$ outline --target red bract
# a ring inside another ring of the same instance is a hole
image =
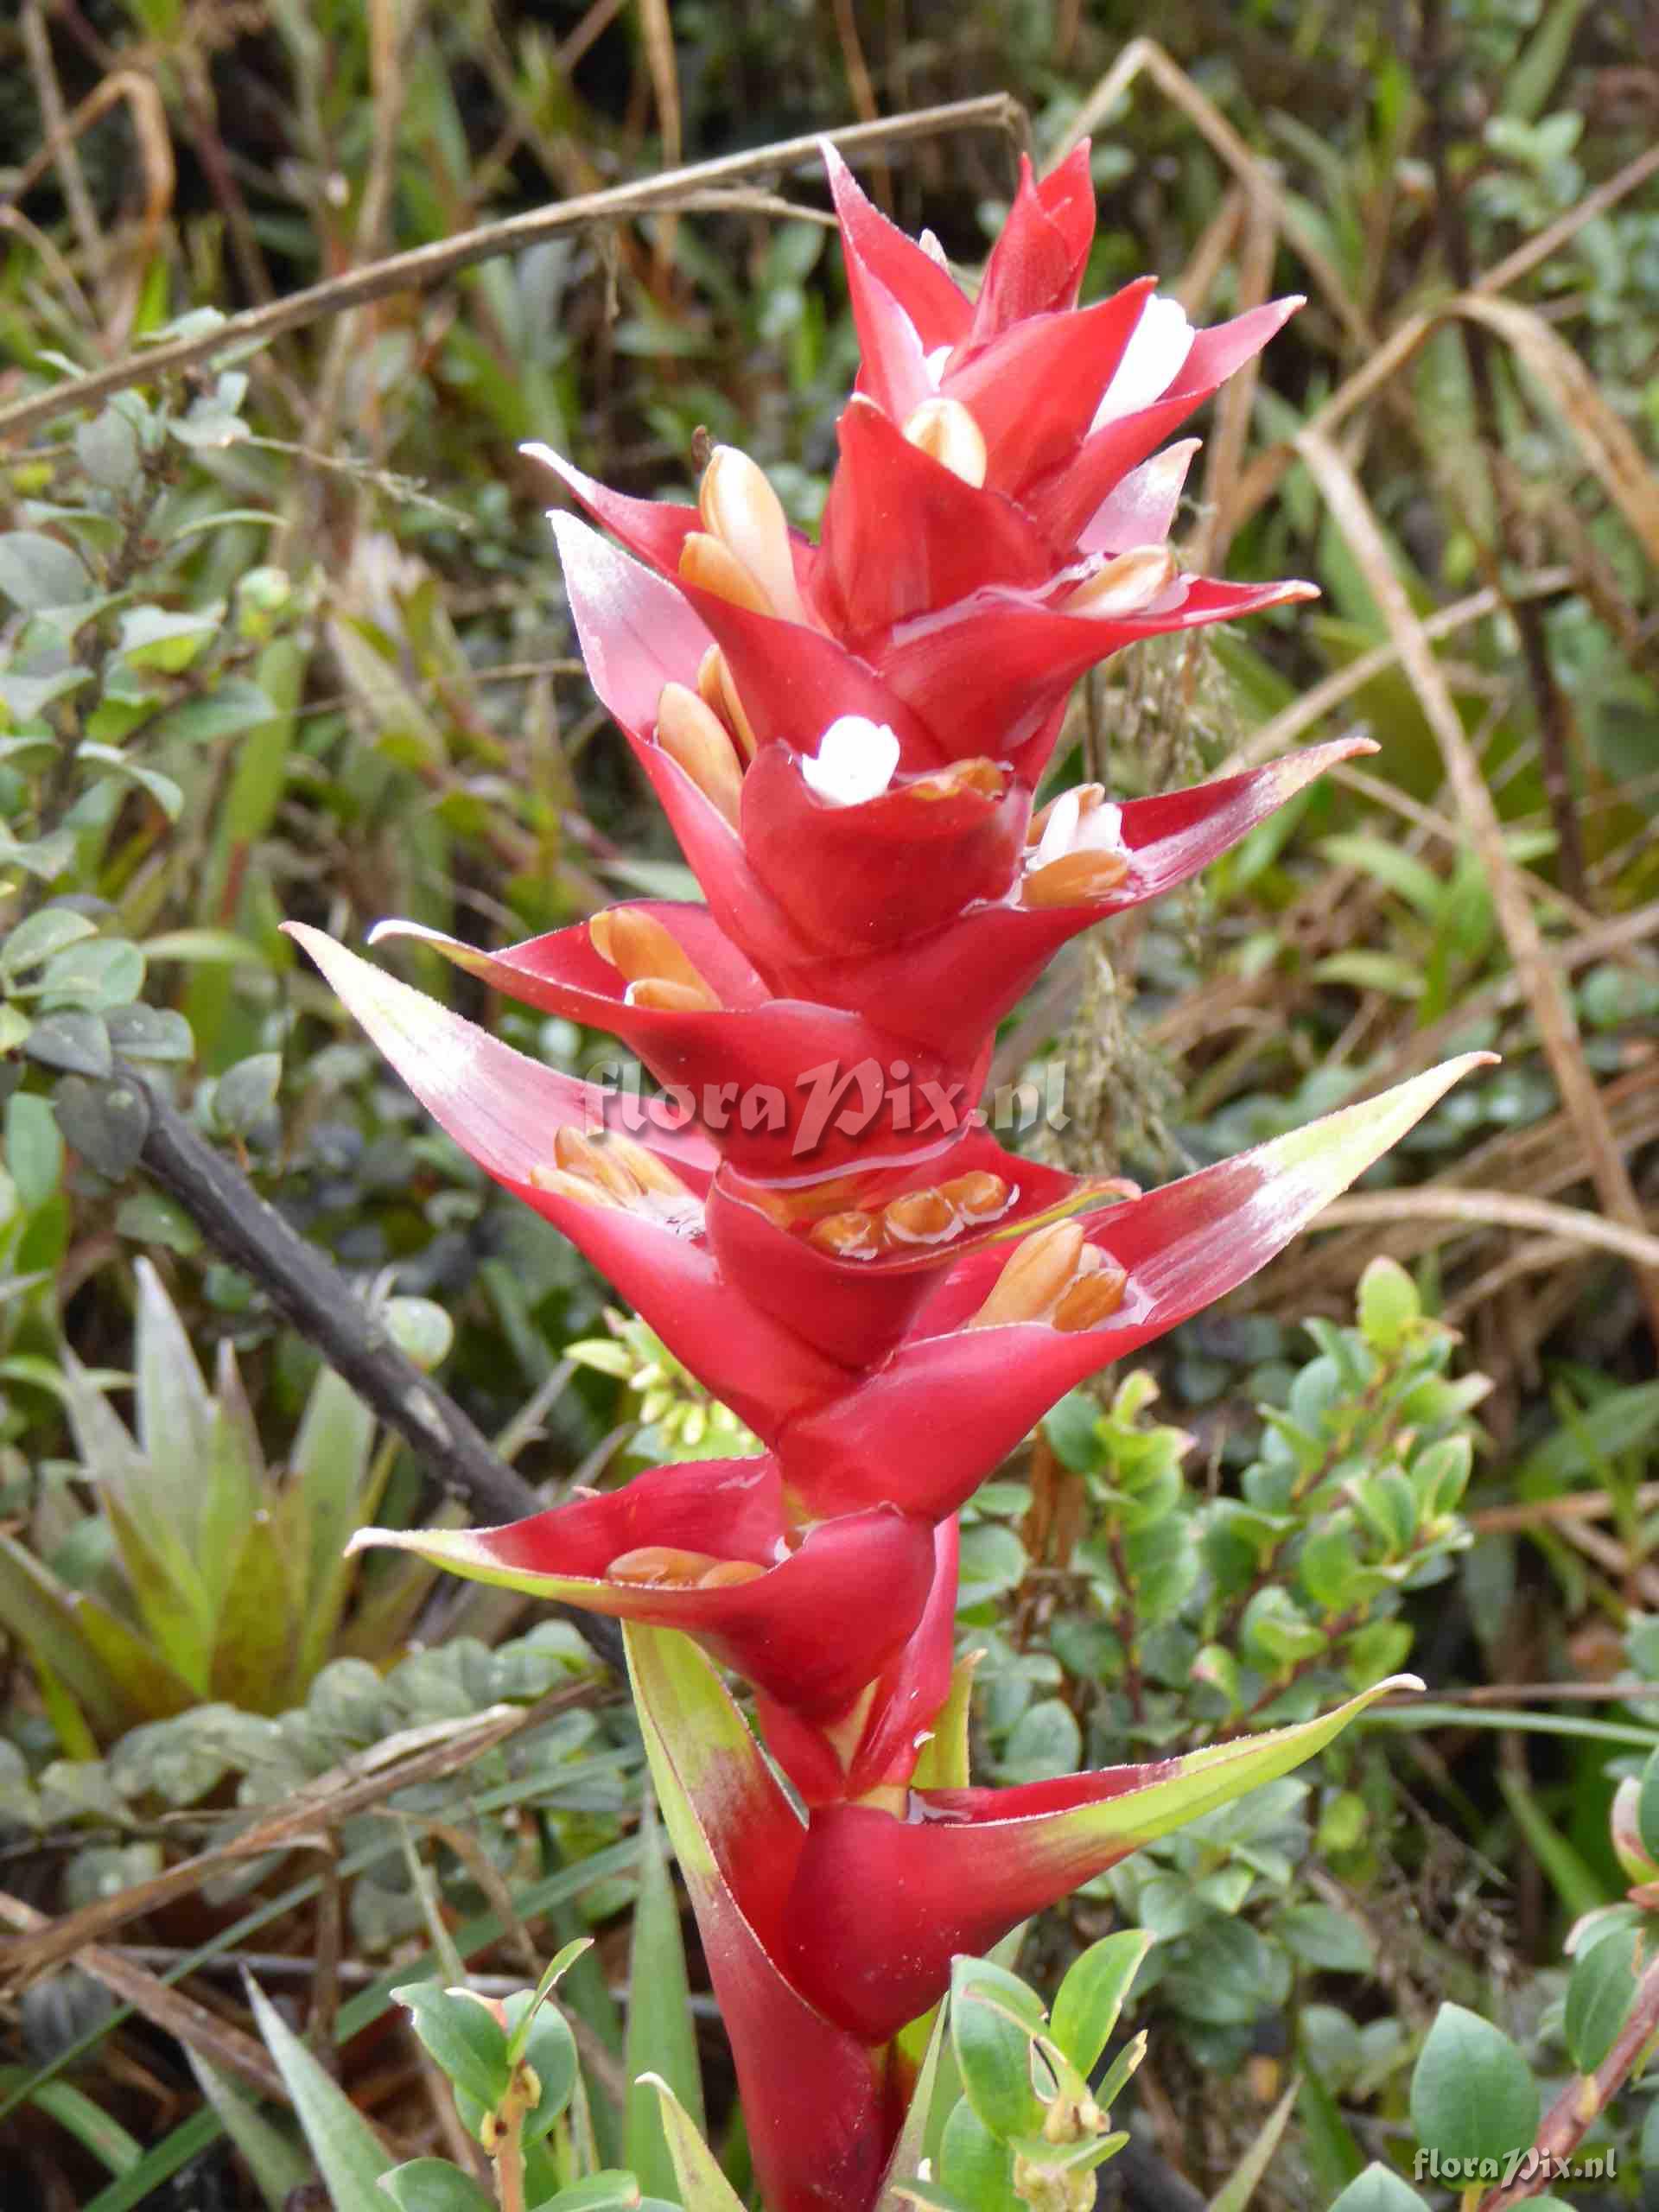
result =
[[[509,1586],[611,1616],[683,1630],[760,1689],[786,1700],[804,1721],[818,1727],[842,1719],[870,1682],[902,1661],[938,1580],[933,1529],[887,1506],[813,1524],[790,1517],[776,1465],[769,1458],[696,1462],[654,1468],[612,1494],[585,1497],[507,1527],[464,1531],[359,1531],[350,1549],[386,1545],[412,1551],[469,1579]]]
[[[1381,1694],[1419,1685],[1410,1676],[1380,1683],[1324,1718],[1142,1766],[1115,1768],[1010,1790],[935,1789],[911,1792],[904,1816],[849,1802],[813,1808],[804,1823],[768,1770],[741,1718],[705,1662],[674,1638],[630,1628],[629,1662],[658,1793],[690,1889],[733,2050],[764,2197],[770,2212],[851,2212],[873,2202],[899,2123],[904,2062],[893,2037],[944,1996],[954,1951],[982,1949],[1024,1917],[1147,1842],[1302,1764]]]
[[[1359,1709],[1179,1758],[997,1793],[967,1788],[967,1671],[951,1669],[958,1508],[1061,1394],[1243,1284],[1431,1108],[1475,1055],[1142,1197],[1126,1184],[1071,1176],[1003,1148],[981,1107],[995,1027],[1074,932],[1185,882],[1362,741],[1345,740],[1214,784],[1120,803],[1092,783],[1033,804],[1076,677],[1128,641],[1268,607],[1306,586],[1236,586],[1181,575],[1167,542],[1192,448],[1158,442],[1278,327],[1293,302],[1199,333],[1146,282],[1076,309],[1094,224],[1085,149],[1047,179],[1023,171],[1009,221],[971,302],[932,248],[896,232],[829,156],[863,359],[817,546],[792,530],[762,473],[737,448],[715,448],[691,508],[625,498],[544,455],[626,552],[570,516],[554,517],[570,607],[594,684],[664,808],[707,906],[639,899],[494,954],[397,924],[497,989],[622,1040],[668,1092],[645,1103],[552,1072],[308,929],[293,931],[440,1124],[488,1172],[574,1241],[765,1447],[757,1458],[663,1467],[502,1529],[360,1537],[411,1549],[459,1572],[623,1618],[650,1757],[734,2046],[750,2140],[769,2212],[868,2212],[897,2133],[911,2066],[898,2033],[941,1997],[954,1951],[979,1949],[1131,1848],[1306,1758]],[[712,1659],[741,1675],[798,1811],[710,1669]]]

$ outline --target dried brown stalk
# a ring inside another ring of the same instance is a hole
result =
[[[1394,567],[1380,526],[1352,468],[1326,436],[1309,427],[1294,441],[1347,542],[1399,650],[1399,657],[1441,751],[1445,768],[1469,835],[1487,874],[1498,918],[1564,1106],[1577,1128],[1601,1205],[1613,1221],[1644,1238],[1647,1224],[1624,1158],[1614,1139],[1598,1088],[1584,1060],[1572,1003],[1504,843],[1502,823],[1441,671]],[[1642,1264],[1637,1273],[1651,1332],[1659,1344],[1659,1267]]]

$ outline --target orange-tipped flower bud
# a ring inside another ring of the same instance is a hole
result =
[[[1116,889],[1129,874],[1129,856],[1119,852],[1084,849],[1064,855],[1025,877],[1020,892],[1021,903],[1028,908],[1051,908],[1085,903]]]
[[[658,746],[668,753],[734,828],[738,823],[743,774],[725,723],[698,693],[675,681],[665,685],[659,698],[656,737]]]
[[[770,615],[777,612],[763,585],[720,538],[704,532],[693,531],[683,541],[679,559],[679,574],[687,582],[707,590],[733,604],[755,613]]]
[[[702,476],[699,492],[699,510],[708,532],[722,543],[766,594],[772,611],[790,620],[804,623],[807,619],[796,582],[787,519],[777,494],[760,467],[741,448],[716,446]]]
[[[623,906],[601,911],[588,920],[588,937],[593,948],[631,983],[646,979],[671,981],[698,995],[697,1004],[705,1008],[719,1007],[720,1000],[671,932],[658,918],[636,908]]]
[[[1178,569],[1173,553],[1166,543],[1132,548],[1107,563],[1096,574],[1077,587],[1061,604],[1061,611],[1068,614],[1105,619],[1128,617],[1141,611],[1173,582]]]
[[[613,1558],[606,1570],[607,1579],[645,1585],[697,1585],[706,1574],[724,1564],[710,1554],[668,1546],[643,1546]]]
[[[1084,1230],[1075,1222],[1063,1220],[1033,1232],[1017,1244],[987,1300],[967,1325],[982,1327],[1040,1319],[1072,1280],[1084,1244]]]

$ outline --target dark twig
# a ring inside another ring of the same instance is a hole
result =
[[[148,1109],[148,1127],[139,1157],[143,1166],[181,1204],[213,1249],[256,1281],[276,1307],[319,1351],[386,1425],[401,1435],[442,1484],[482,1516],[498,1522],[521,1518],[543,1510],[539,1495],[496,1452],[460,1407],[404,1354],[371,1310],[353,1294],[337,1270],[256,1192],[247,1178],[204,1140],[155,1084],[128,1065],[117,1069],[119,1084],[138,1090]],[[598,1656],[620,1669],[620,1634],[611,1621],[560,1606]]]
[[[993,128],[1024,140],[1025,112],[1010,95],[997,93],[785,141],[566,200],[382,259],[228,318],[214,330],[189,339],[144,347],[126,359],[0,409],[0,438],[15,435],[132,385],[149,383],[226,352],[397,292],[413,289],[478,263],[516,252],[580,224],[626,220],[638,214],[680,205],[689,197],[730,181],[798,167],[817,159],[822,141],[830,139],[849,156],[957,129]]]

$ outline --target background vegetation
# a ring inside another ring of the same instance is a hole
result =
[[[1226,390],[1180,530],[1194,566],[1314,577],[1325,594],[1306,610],[1142,650],[1080,694],[1059,773],[1142,791],[1361,728],[1382,748],[1255,832],[1196,893],[1085,942],[1001,1042],[995,1080],[1064,1067],[1066,1123],[1023,1140],[1152,1182],[1281,1129],[1462,1046],[1491,1046],[1502,1066],[1459,1092],[1310,1239],[1142,1370],[1071,1399],[982,1494],[966,1539],[963,1637],[986,1649],[975,1714],[980,1772],[1020,1779],[1184,1744],[1309,1706],[1408,1660],[1432,1681],[1309,1778],[1278,1784],[1093,1887],[1032,1933],[1021,1970],[1040,1986],[1114,1923],[1156,1936],[1128,2023],[1149,2033],[1132,2153],[1102,2188],[1160,2208],[1223,2186],[1250,2145],[1272,2152],[1255,2202],[1325,2206],[1367,2161],[1465,2143],[1419,2055],[1438,2012],[1440,2075],[1474,2066],[1529,2140],[1562,2083],[1623,2154],[1607,2202],[1634,2202],[1652,2093],[1614,2094],[1659,2020],[1641,1883],[1659,1838],[1659,1789],[1609,1837],[1618,1781],[1659,1746],[1659,45],[1641,0],[27,0],[0,25],[0,2166],[10,2204],[118,2209],[278,2204],[311,2171],[282,2113],[284,2019],[344,2083],[389,2152],[467,2158],[449,2104],[387,1999],[391,1986],[463,1962],[486,1990],[532,1983],[559,1945],[598,1936],[562,1984],[602,2164],[644,2139],[621,2090],[641,2053],[684,2085],[671,2020],[623,2052],[635,1904],[650,1973],[674,1929],[606,1649],[517,1600],[338,1553],[364,1519],[459,1515],[673,1454],[733,1449],[730,1428],[569,1252],[430,1128],[276,929],[291,914],[357,941],[388,912],[498,943],[632,891],[690,887],[623,746],[593,704],[570,637],[534,473],[515,451],[538,437],[639,492],[688,486],[699,425],[760,459],[809,524],[833,451],[833,410],[855,359],[825,192],[810,158],[756,157],[652,210],[626,188],[846,122],[914,117],[859,157],[885,204],[971,266],[1006,206],[1022,137],[1042,161],[1090,131],[1101,232],[1086,289],[1146,270],[1211,321],[1287,289],[1310,304]],[[251,1211],[257,1191],[365,1300],[356,1395],[294,1326],[304,1252]],[[610,1039],[481,1003],[468,979],[402,950],[403,972],[575,1070],[612,1057]],[[374,1394],[404,1357],[434,1379],[448,1432],[448,1492]],[[691,1982],[711,2128],[741,2179],[729,2081],[709,2005]],[[452,249],[476,228],[553,207],[530,238]],[[429,265],[394,283],[351,281],[389,255],[428,248]],[[236,1974],[253,1968],[279,2025],[255,2024]]]

